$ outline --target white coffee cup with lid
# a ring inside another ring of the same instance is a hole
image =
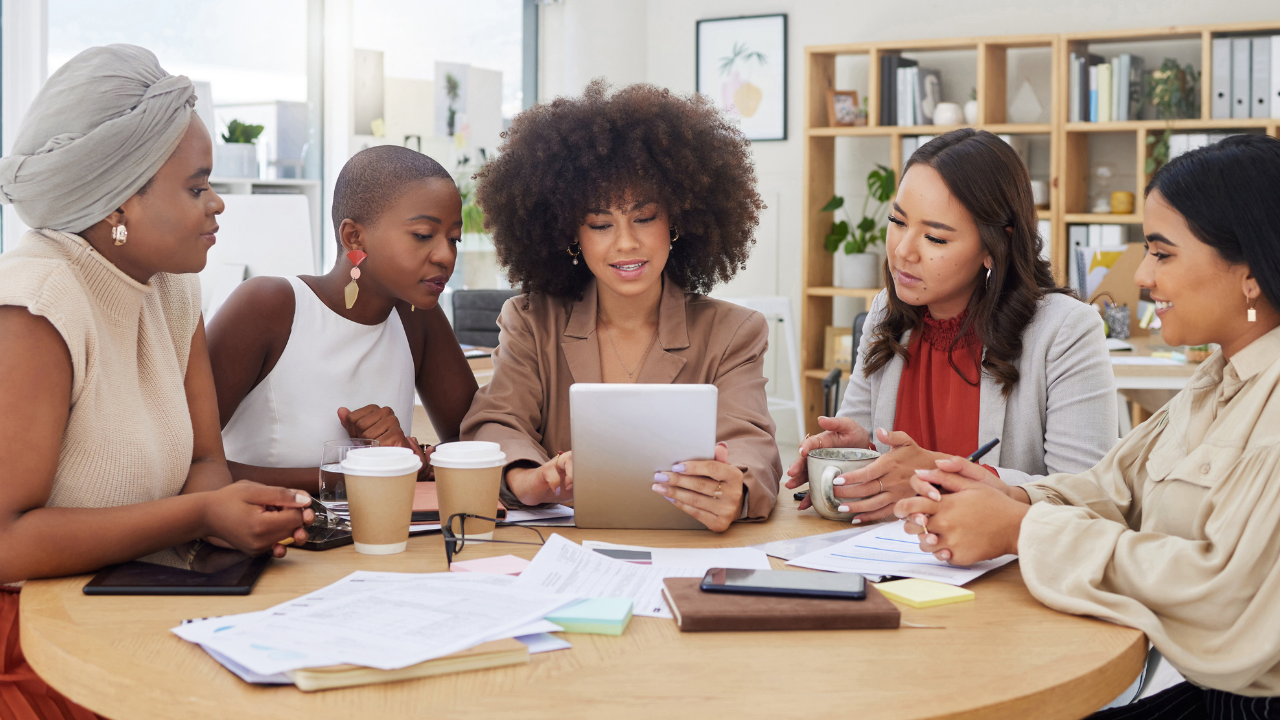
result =
[[[349,505],[355,550],[360,553],[381,555],[403,552],[407,547],[417,476],[423,462],[411,449],[399,447],[370,447],[351,449],[341,464]]]
[[[437,445],[429,459],[435,472],[442,527],[455,514],[464,513],[489,518],[496,518],[502,473],[506,463],[506,456],[498,443],[479,441],[461,441]],[[467,538],[492,539],[494,523],[472,518],[462,523],[456,522],[450,527],[454,533],[460,535],[464,531]]]

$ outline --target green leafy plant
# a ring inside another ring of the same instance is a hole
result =
[[[254,144],[259,136],[264,130],[264,125],[251,125],[232,119],[227,127],[227,132],[222,135],[223,142],[230,143]]]
[[[482,157],[479,164],[473,168],[471,158],[465,155],[458,161],[455,181],[462,200],[463,234],[477,233],[485,233],[484,225],[485,217],[483,210],[476,202],[476,175],[483,166],[487,160],[481,148]]]
[[[845,254],[863,253],[871,246],[885,241],[887,233],[886,206],[895,194],[896,174],[891,168],[878,164],[867,176],[867,192],[861,212],[861,217],[856,224],[851,226],[847,208],[843,207],[846,199],[836,194],[822,207],[821,212],[834,212],[844,208],[845,219],[832,222],[831,229],[825,239],[825,247],[828,252],[834,253],[843,246]],[[876,209],[868,216],[868,208],[872,199],[878,203]]]
[[[460,84],[457,78],[451,73],[446,73],[446,94],[449,99],[447,121],[447,135],[451,137],[455,134],[455,124],[457,111],[453,104],[459,99]]]
[[[1158,117],[1166,122],[1166,128],[1159,138],[1149,134],[1146,141],[1152,148],[1145,164],[1145,173],[1150,174],[1169,161],[1169,146],[1174,119],[1199,117],[1199,97],[1198,84],[1201,76],[1191,65],[1181,66],[1176,59],[1166,58],[1158,69],[1152,71],[1144,94],[1146,102],[1150,103],[1156,110]]]

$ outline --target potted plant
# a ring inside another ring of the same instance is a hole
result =
[[[1169,160],[1169,146],[1174,119],[1199,117],[1198,96],[1199,73],[1191,65],[1181,66],[1176,59],[1166,58],[1158,69],[1151,71],[1144,98],[1156,109],[1158,117],[1166,122],[1165,130],[1159,138],[1153,134],[1148,135],[1146,141],[1151,147],[1149,156],[1145,163],[1145,171],[1149,176]]]
[[[215,168],[213,174],[218,177],[239,178],[259,178],[259,168],[256,141],[265,128],[261,125],[251,125],[232,119],[227,127],[227,132],[221,136],[224,144],[216,146]]]
[[[868,251],[872,246],[884,242],[887,232],[886,206],[895,194],[896,184],[895,172],[891,168],[878,164],[867,176],[868,193],[864,201],[860,218],[855,225],[851,225],[844,198],[838,195],[833,196],[823,207],[821,212],[835,212],[844,208],[844,220],[834,220],[824,242],[826,250],[837,255],[840,262],[835,274],[835,286],[850,288],[881,288],[880,255]],[[878,205],[869,216],[868,207],[873,199]],[[837,253],[842,248],[844,253]]]

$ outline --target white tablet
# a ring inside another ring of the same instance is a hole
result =
[[[718,390],[714,385],[670,384],[599,384],[577,383],[570,387],[571,425],[574,475],[575,524],[580,528],[705,529],[704,525],[652,490],[654,472],[669,471],[673,464],[688,460],[713,459],[715,450]]]

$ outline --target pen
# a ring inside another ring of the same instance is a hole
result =
[[[995,438],[984,445],[977,450],[967,458],[971,462],[976,462],[984,456],[997,445],[999,444],[1000,440],[999,438]]]

